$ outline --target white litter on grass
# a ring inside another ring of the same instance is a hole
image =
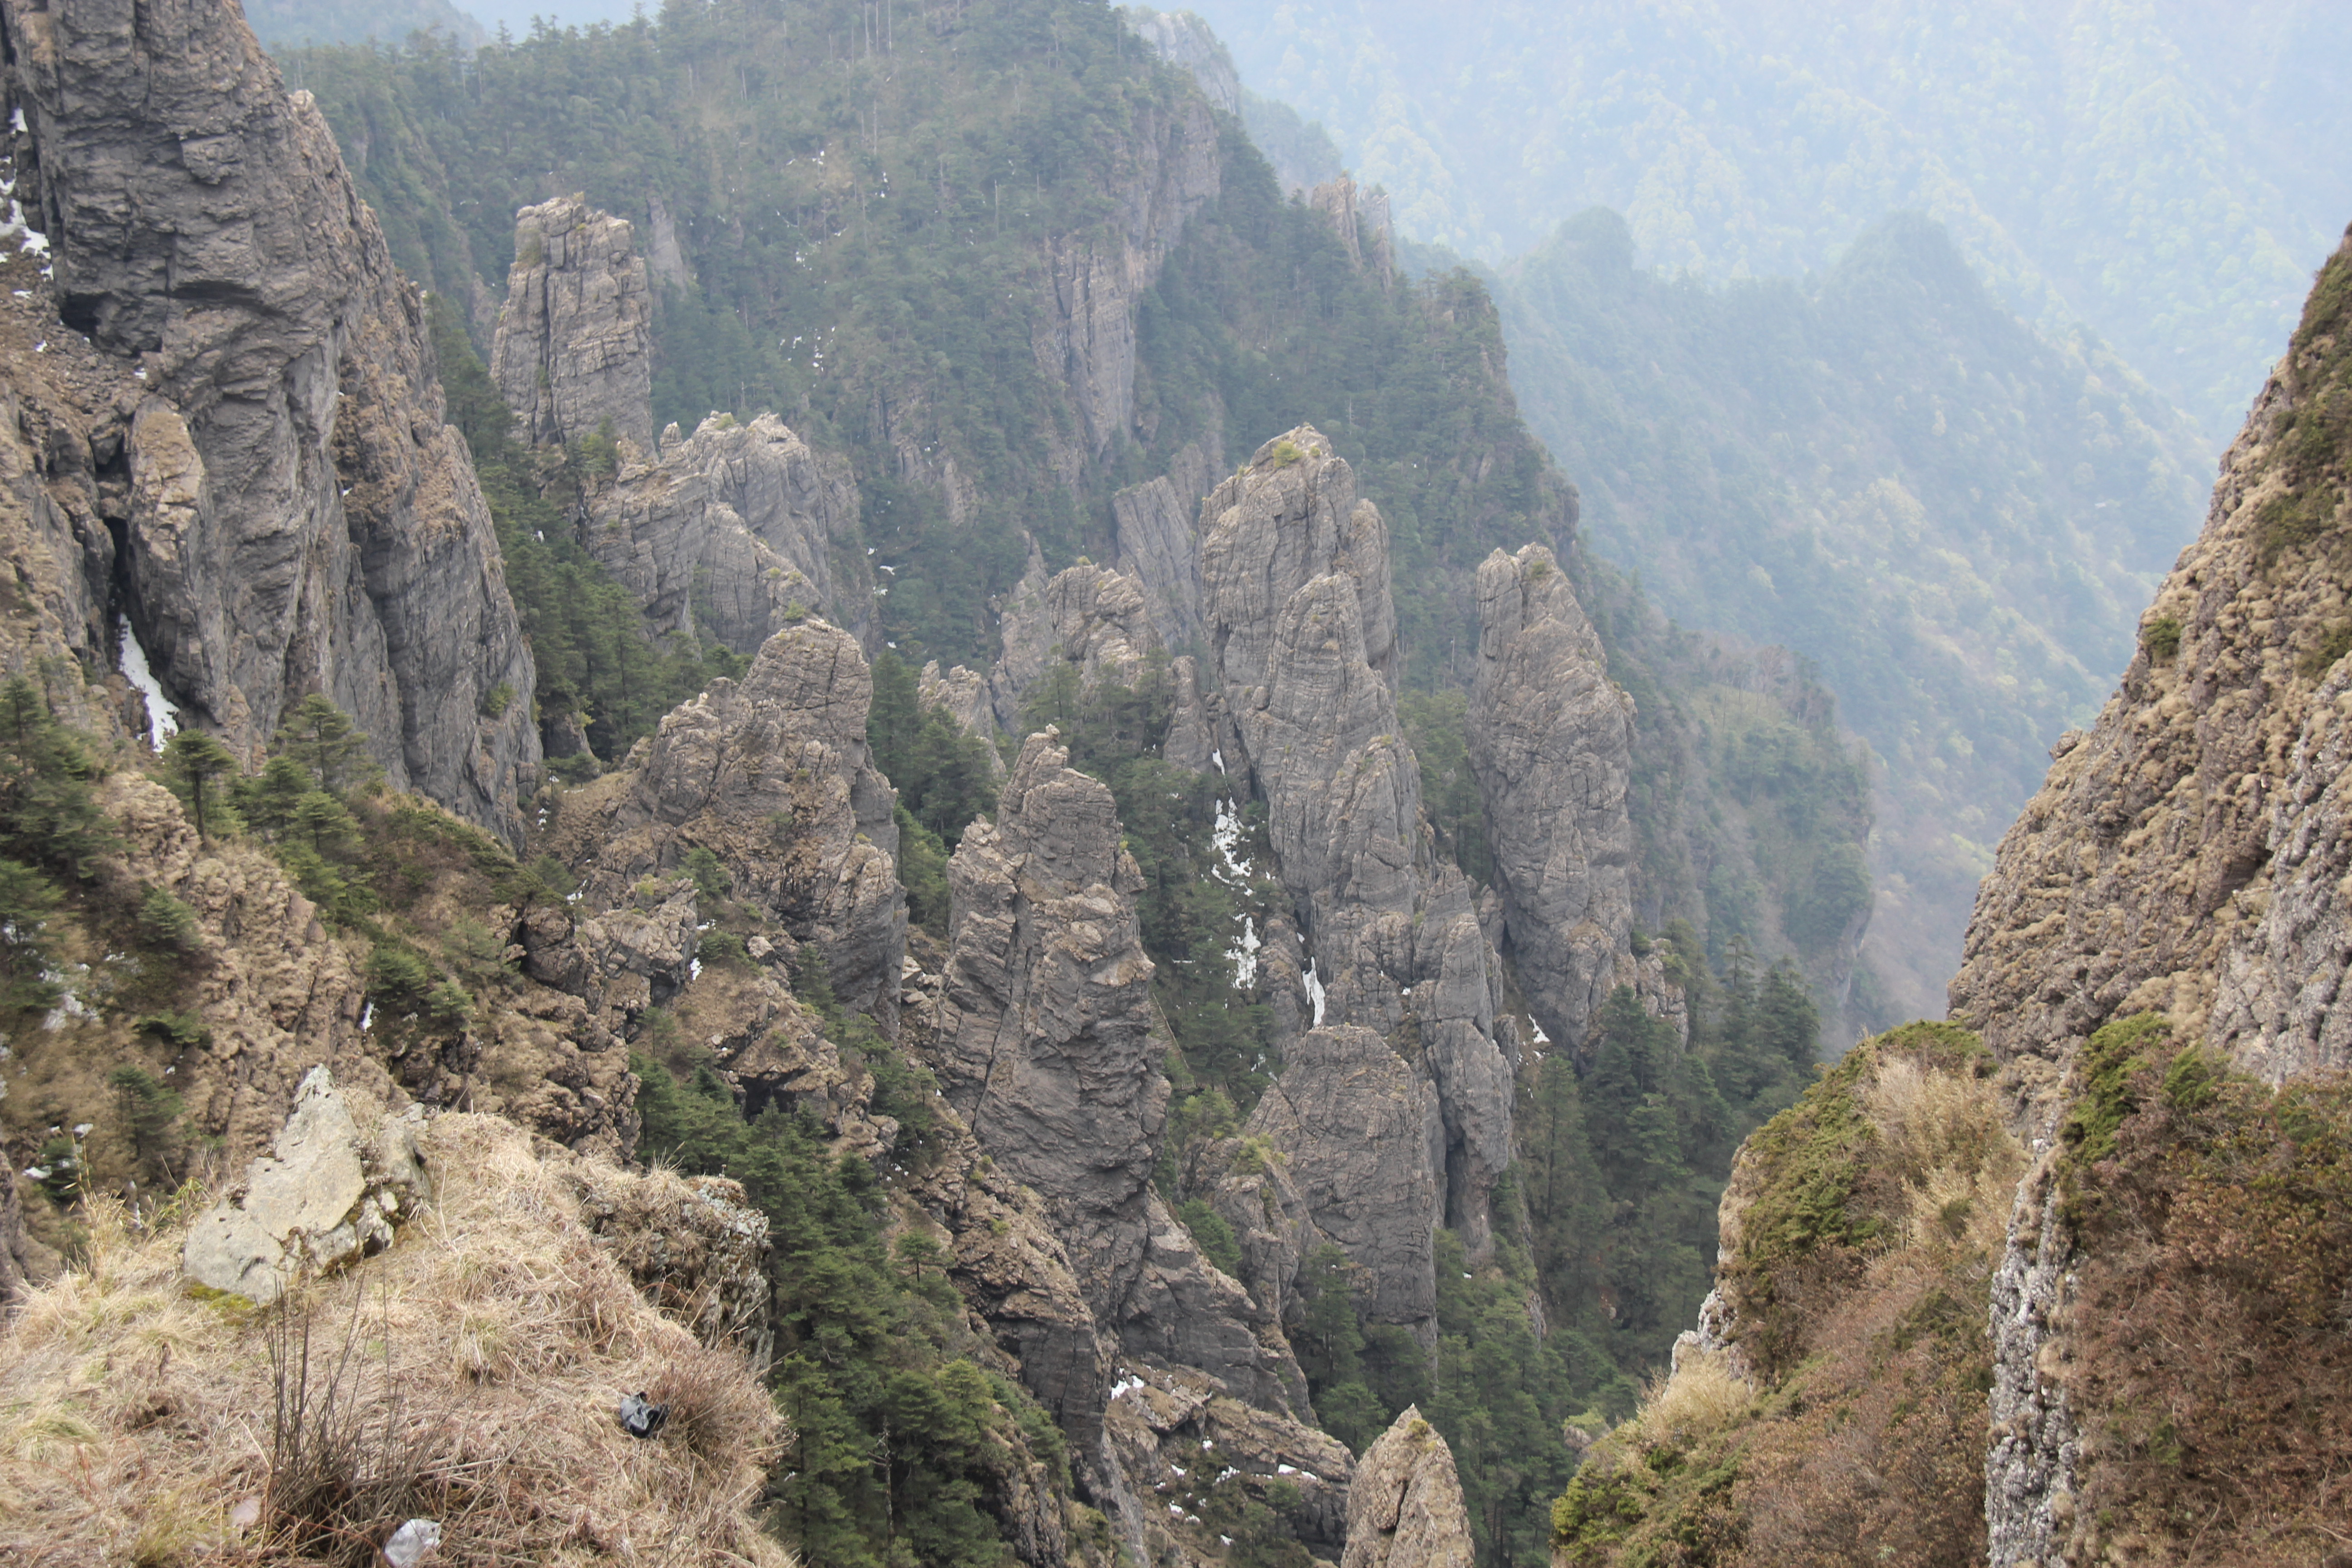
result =
[[[126,615],[118,614],[118,628],[121,648],[118,666],[121,674],[144,697],[149,721],[148,739],[152,751],[160,752],[179,728],[176,710],[165,698],[142,644],[139,640]]]
[[[1312,1026],[1319,1027],[1323,1025],[1326,1010],[1326,992],[1315,961],[1311,961],[1304,982],[1312,1007]]]

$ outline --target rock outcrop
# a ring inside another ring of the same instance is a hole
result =
[[[2222,466],[2207,526],[2164,582],[2142,623],[2141,647],[2094,729],[2060,739],[2047,780],[2003,839],[1978,903],[1950,1005],[1980,1026],[1998,1055],[2040,1064],[2039,1081],[2050,1084],[2077,1042],[2112,1017],[2162,1011],[2186,1037],[2206,1037],[2270,1079],[2352,1063],[2352,1035],[2335,1005],[2352,911],[2344,886],[2343,710],[2352,682],[2340,654],[2352,615],[2344,584],[2344,526],[2324,479],[2347,459],[2314,447],[2298,422],[2314,403],[2342,396],[2352,330],[2325,285]],[[2324,279],[2352,271],[2352,241],[2330,260]]]
[[[636,251],[633,225],[593,208],[576,194],[522,209],[516,216],[516,252],[489,360],[492,379],[516,416],[520,437],[531,445],[562,445],[601,434],[652,447],[650,296],[647,267]]]
[[[590,489],[583,543],[645,608],[647,631],[657,637],[677,633],[707,637],[740,654],[754,654],[768,637],[814,613],[857,631],[871,616],[866,571],[853,565],[845,574],[847,595],[836,591],[835,542],[856,535],[858,493],[845,459],[814,452],[775,416],[763,414],[746,424],[715,414],[683,438],[671,427],[646,461],[625,457],[614,481]]]
[[[1033,547],[1030,571],[1009,596],[1000,615],[1002,653],[989,679],[989,697],[997,725],[1007,732],[1020,733],[1024,700],[1066,668],[1074,691],[1109,682],[1132,685],[1149,656],[1163,650],[1141,585],[1135,578],[1083,562],[1047,578]]]
[[[1336,1243],[1372,1278],[1370,1310],[1382,1321],[1423,1325],[1434,1317],[1433,1232],[1443,1221],[1444,1131],[1435,1086],[1379,1035],[1359,1025],[1312,1029],[1286,1052],[1283,1074],[1262,1096],[1245,1131],[1281,1152],[1311,1230],[1286,1259],[1290,1269],[1317,1244]]]
[[[2044,784],[2004,838],[1980,892],[1950,1004],[2006,1062],[2031,1130],[2051,1134],[2084,1042],[2103,1025],[2139,1014],[2160,1014],[2175,1041],[2201,1041],[2272,1084],[2352,1065],[2352,1034],[2339,1003],[2352,937],[2345,774],[2352,686],[2340,481],[2352,458],[2326,412],[2352,383],[2352,321],[2346,319],[2352,237],[2326,266],[2292,345],[2224,459],[2205,530],[2181,555],[2141,623],[2140,648],[2094,728],[2061,738]],[[1996,1286],[1995,1436],[1985,1461],[1991,1563],[2060,1561],[2080,1540],[2073,1506],[2086,1445],[2068,1402],[2068,1283],[2081,1258],[2046,1162],[2021,1192]]]
[[[1103,150],[1111,165],[1110,188],[1118,205],[1114,231],[1049,236],[1044,247],[1046,298],[1032,329],[1032,349],[1039,373],[1066,396],[1079,418],[1075,441],[1047,426],[1048,463],[1070,480],[1107,454],[1114,438],[1135,426],[1138,306],[1192,216],[1218,194],[1223,183],[1216,119],[1206,101],[1188,96],[1167,109],[1139,108],[1124,132]]]
[[[772,636],[740,682],[722,679],[668,715],[619,771],[569,796],[551,842],[581,873],[588,908],[604,911],[627,906],[646,879],[670,879],[695,848],[709,849],[732,879],[732,894],[782,928],[795,943],[814,943],[824,956],[835,994],[888,1029],[896,1020],[906,937],[905,895],[896,871],[895,791],[872,764],[866,727],[873,687],[867,664],[851,635],[813,618]],[[551,952],[563,948],[568,932],[550,931],[541,940]]]
[[[1123,1535],[1139,1551],[1191,1551],[1139,1497],[1187,1477],[1205,1440],[1263,1458],[1262,1468],[1230,1459],[1261,1489],[1290,1471],[1314,1470],[1313,1495],[1297,1505],[1310,1537],[1320,1530],[1334,1547],[1348,1466],[1345,1450],[1306,1425],[1307,1389],[1276,1314],[1209,1262],[1150,1184],[1171,1091],[1159,1068],[1171,1046],[1157,1016],[1133,900],[1141,885],[1106,785],[1073,770],[1053,731],[1029,738],[1003,790],[995,821],[970,827],[949,867],[953,900],[948,962],[914,1028],[950,1103],[997,1171],[1036,1194],[1077,1298],[1040,1318],[1031,1291],[1000,1286],[982,1291],[983,1310],[1019,1355],[1023,1378],[1071,1434],[1095,1494],[1119,1514]],[[1037,1260],[1034,1245],[1005,1261]]]
[[[1632,952],[1633,828],[1627,805],[1633,739],[1633,701],[1607,678],[1605,652],[1550,551],[1531,544],[1513,557],[1496,551],[1477,574],[1481,632],[1478,666],[1468,709],[1466,748],[1479,785],[1503,907],[1504,946],[1536,1018],[1551,1039],[1576,1049],[1613,986],[1642,980]]]
[[[424,1122],[420,1107],[364,1131],[328,1068],[321,1065],[306,1075],[270,1155],[254,1160],[238,1187],[195,1221],[184,1246],[184,1268],[194,1283],[263,1305],[275,1300],[299,1274],[321,1274],[391,1243],[394,1226],[431,1199],[432,1184],[419,1154],[417,1137]]]
[[[128,486],[119,572],[129,621],[170,700],[248,752],[302,694],[324,690],[368,732],[389,777],[519,841],[518,799],[540,761],[528,705],[492,698],[532,689],[532,664],[507,594],[492,529],[460,437],[446,423],[419,293],[397,274],[376,221],[358,197],[327,125],[307,93],[290,95],[234,8],[99,4],[59,8],[14,3],[1,11],[17,138],[17,197],[47,233],[55,257],[54,299],[64,324],[133,371],[147,395],[92,448],[93,468]]]
[[[1347,1545],[1340,1568],[1468,1568],[1474,1560],[1468,1515],[1450,1448],[1415,1407],[1409,1406],[1360,1459],[1349,1498]]]
[[[1088,1301],[1105,1318],[1134,1282],[1146,1236],[1145,1194],[1166,1112],[1168,1086],[1158,1067],[1169,1046],[1151,1008],[1151,962],[1144,955],[1132,902],[1142,879],[1121,844],[1113,797],[1105,784],[1068,768],[1051,731],[1029,739],[1003,791],[995,824],[974,823],[950,864],[952,909],[949,959],[933,1050],[943,1091],[999,1163],[1044,1195],[1071,1250]]]
[[[1190,442],[1177,453],[1165,475],[1117,492],[1112,500],[1115,566],[1139,583],[1162,646],[1174,650],[1190,649],[1200,642],[1204,629],[1197,521],[1201,502],[1222,475],[1222,454]]]
[[[1486,1194],[1510,1159],[1511,1065],[1497,1042],[1495,999],[1497,962],[1480,930],[1465,879],[1436,857],[1421,817],[1419,767],[1398,719],[1393,682],[1397,647],[1385,525],[1319,432],[1303,426],[1270,442],[1203,502],[1202,556],[1210,665],[1202,673],[1241,748],[1223,760],[1264,801],[1277,876],[1300,913],[1310,1026],[1356,1025],[1383,1042],[1433,1088],[1443,1127],[1430,1212],[1482,1248],[1487,1237]],[[1434,1300],[1424,1269],[1414,1279],[1382,1279],[1377,1294],[1387,1302]],[[1304,1193],[1320,1186],[1293,1152],[1292,1176]]]
[[[572,196],[521,209],[516,217],[516,256],[492,353],[492,377],[517,416],[519,437],[534,446],[559,446],[607,433],[615,442],[610,471],[586,473],[580,542],[643,606],[650,636],[708,637],[739,654],[752,655],[772,634],[814,613],[863,636],[872,613],[872,572],[847,545],[857,534],[860,500],[847,460],[813,448],[772,413],[743,421],[714,411],[686,436],[674,426],[654,435],[647,270],[629,224]]]

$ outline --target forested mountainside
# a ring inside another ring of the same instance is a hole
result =
[[[13,1549],[67,1505],[81,1555],[374,1554],[406,1519],[440,1521],[444,1561],[612,1552],[681,1517],[710,1551],[844,1563],[1228,1563],[1540,1561],[1577,1433],[1623,1414],[1703,1294],[1732,1148],[1804,1085],[1869,912],[1867,784],[1822,691],[1789,657],[1680,632],[1578,547],[1573,493],[1517,418],[1490,298],[1472,276],[1401,279],[1378,202],[1339,180],[1290,202],[1239,127],[1093,5],[673,8],[661,21],[492,47],[261,52],[234,6],[3,6],[14,187],[0,542],[21,589],[0,625],[0,953],[5,961],[0,1285],[16,1297],[0,1398],[38,1413],[7,1465],[107,1478],[72,1500],[5,1472],[0,1522]],[[270,1365],[268,1437],[236,1427],[218,1357]],[[504,1469],[451,1409],[450,1370],[494,1393]],[[337,1342],[322,1385],[290,1358],[314,1334]],[[139,1343],[137,1378],[102,1371],[121,1331]]]
[[[1584,536],[1597,552],[1638,573],[1658,606],[1683,622],[1785,646],[1813,660],[1846,722],[1871,742],[1880,804],[1873,847],[1879,891],[1865,952],[1886,989],[1879,1019],[1938,1016],[1969,909],[1994,841],[2041,777],[2049,738],[2088,718],[2131,650],[2137,607],[2191,529],[2201,477],[2184,471],[2179,421],[2108,356],[2046,341],[1994,302],[1937,225],[1913,216],[1879,222],[1829,268],[1801,279],[1712,285],[1638,268],[1625,222],[1599,209],[1574,219],[1496,280],[1517,390],[1530,426],[1580,483]]]
[[[1389,187],[1403,233],[1495,263],[1542,243],[1560,219],[1597,205],[1626,214],[1642,263],[1726,276],[1799,275],[1822,267],[1887,211],[1919,209],[1941,222],[2010,306],[2060,339],[2084,322],[2192,418],[2211,450],[2226,441],[2352,199],[2336,148],[2348,129],[2342,65],[2352,47],[2340,6],[2298,0],[2222,8],[2103,0],[1950,8],[1930,5],[1488,5],[1460,16],[1389,0],[1251,5],[1211,0],[1194,6],[1231,46],[1246,85],[1327,125],[1360,177]]]
[[[2352,458],[2352,236],[2318,277],[2287,353],[2227,457],[2206,525],[2142,616],[2138,649],[2094,728],[2063,738],[2041,790],[2002,840],[1972,921],[1948,1024],[1908,1026],[1864,1044],[1743,1145],[1724,1205],[1717,1293],[1639,1415],[1594,1446],[1553,1513],[1559,1563],[2330,1563],[2340,1560],[2352,1368],[2344,1323],[2352,1269],[2352,1063],[2341,999],[2347,961],[2345,723],[2352,710],[2346,470]]]

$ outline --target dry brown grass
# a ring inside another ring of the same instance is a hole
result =
[[[531,1154],[528,1134],[491,1117],[446,1116],[429,1125],[425,1149],[441,1181],[440,1201],[380,1257],[304,1289],[289,1313],[190,1298],[178,1273],[183,1228],[168,1218],[137,1231],[116,1208],[93,1214],[88,1264],[36,1293],[0,1339],[0,1562],[29,1565],[366,1563],[384,1536],[413,1513],[440,1519],[446,1531],[436,1565],[626,1562],[790,1568],[791,1555],[759,1531],[751,1512],[782,1433],[770,1398],[740,1352],[710,1348],[648,1306],[584,1226],[569,1187]],[[629,1438],[613,1416],[620,1395],[643,1388],[673,1405],[667,1427],[654,1442]],[[263,1518],[247,1529],[234,1517],[259,1502]]]
[[[1777,1353],[1753,1388],[1712,1355],[1686,1353],[1676,1375],[1650,1393],[1637,1416],[1596,1444],[1554,1518],[1560,1564],[1874,1568],[1886,1563],[1957,1568],[1983,1560],[1982,1472],[1991,1352],[1987,1331],[1989,1288],[2024,1152],[2004,1128],[1997,1090],[1970,1054],[1917,1047],[1899,1035],[1867,1043],[1807,1096],[1812,1120],[1776,1144],[1750,1143],[1747,1201],[1779,1199],[1785,1212],[1825,1191],[1839,1201],[1811,1230],[1825,1265],[1807,1273],[1804,1256],[1773,1278],[1766,1302],[1782,1325]],[[1773,1184],[1807,1183],[1793,1200]]]

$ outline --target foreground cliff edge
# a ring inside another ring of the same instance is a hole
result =
[[[1865,1043],[1743,1148],[1724,1206],[1717,1293],[1638,1417],[1599,1441],[1554,1514],[1555,1558],[1564,1563],[1778,1562],[2313,1563],[2352,1563],[2352,1038],[2342,991],[2352,970],[2351,666],[2352,236],[2322,269],[2291,346],[2224,460],[2209,520],[2142,618],[2140,649],[2094,729],[2061,739],[2046,784],[2008,834],[1980,894],[1948,1025],[1913,1025]]]

